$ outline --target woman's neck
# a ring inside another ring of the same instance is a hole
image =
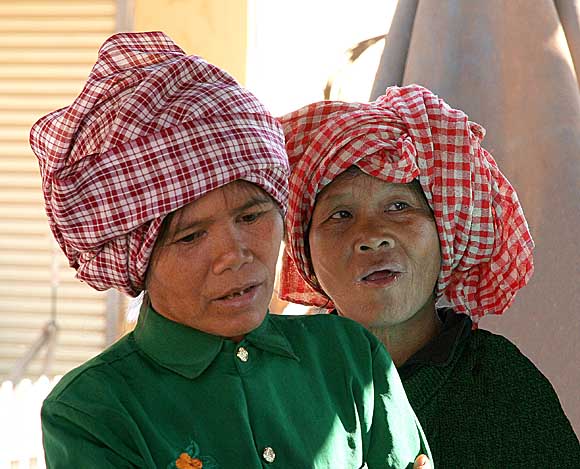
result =
[[[430,303],[412,317],[403,323],[392,326],[374,326],[368,328],[384,345],[389,352],[396,367],[400,367],[412,356],[440,333],[442,325],[435,308],[434,304]]]

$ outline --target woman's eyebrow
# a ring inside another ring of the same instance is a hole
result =
[[[230,213],[235,214],[245,211],[256,206],[268,204],[273,204],[273,201],[269,197],[260,195],[253,196],[243,204],[234,208],[230,210]]]
[[[331,205],[343,202],[347,199],[349,194],[347,193],[340,193],[336,194],[322,194],[322,196],[318,198],[316,202],[317,206],[319,204]]]
[[[172,237],[174,239],[179,237],[183,232],[188,231],[188,232],[194,229],[201,227],[205,225],[209,222],[211,223],[212,219],[208,218],[209,219],[199,220],[186,221],[181,223],[176,227]]]

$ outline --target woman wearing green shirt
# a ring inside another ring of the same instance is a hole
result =
[[[531,276],[533,243],[515,191],[498,169],[491,155],[480,146],[485,130],[425,88],[415,85],[389,88],[384,96],[372,103],[318,102],[280,118],[287,139],[287,150],[292,169],[287,227],[288,239],[279,289],[284,299],[328,309],[368,326],[386,345],[400,373],[407,395],[427,435],[436,467],[521,468],[577,467],[580,463],[580,445],[550,383],[508,339],[472,327],[484,314],[502,314]]]
[[[286,205],[288,168],[281,128],[260,103],[228,75],[197,57],[187,55],[162,33],[129,33],[114,35],[101,47],[97,61],[81,94],[71,105],[41,118],[31,130],[31,145],[39,160],[48,220],[55,236],[81,280],[99,290],[116,288],[134,297],[146,289],[148,302],[134,331],[93,359],[64,376],[43,404],[42,422],[47,468],[136,468],[391,468],[410,468],[417,454],[429,451],[389,355],[373,336],[353,321],[335,317],[277,317],[266,314],[273,287],[277,255],[283,231],[282,215]]]

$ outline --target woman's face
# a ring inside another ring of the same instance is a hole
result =
[[[313,268],[320,286],[332,300],[340,313],[367,326],[390,327],[399,325],[421,313],[430,314],[434,313],[434,290],[440,269],[440,244],[433,216],[418,185],[388,183],[357,170],[341,174],[318,195],[309,232],[309,245]]]
[[[147,287],[153,308],[161,314],[174,321],[205,332],[238,340],[263,322],[273,290],[276,262],[282,235],[282,217],[276,204],[264,191],[246,181],[236,181],[211,192],[177,211],[169,224],[167,235],[158,240],[149,268]]]

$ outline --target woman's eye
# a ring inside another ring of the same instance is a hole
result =
[[[350,212],[346,210],[339,210],[331,215],[330,218],[335,220],[349,218],[352,216]]]
[[[264,214],[266,212],[252,212],[254,213],[249,213],[241,216],[241,221],[245,223],[251,223],[257,220],[260,216]]]
[[[387,209],[389,211],[401,211],[411,206],[407,203],[402,201],[398,201],[389,205]]]
[[[178,240],[179,243],[190,243],[195,241],[203,236],[204,231],[197,231],[199,232],[194,232],[187,235],[183,237]]]

